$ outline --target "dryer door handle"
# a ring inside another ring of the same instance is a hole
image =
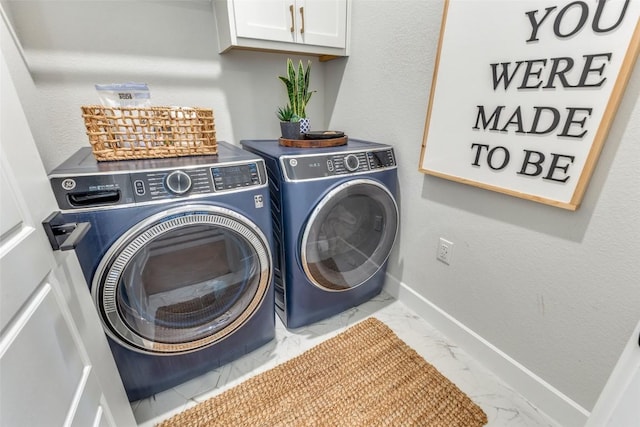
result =
[[[90,222],[74,223],[64,223],[63,215],[58,211],[49,215],[42,223],[46,234],[53,250],[59,250],[63,251],[72,250],[76,248],[78,244],[84,237],[91,227]]]

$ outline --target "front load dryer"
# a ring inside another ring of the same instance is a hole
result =
[[[89,147],[82,149],[50,173],[50,181],[64,221],[71,223],[90,223],[90,229],[75,249],[99,314],[126,391],[131,401],[147,397],[202,374],[253,350],[272,340],[275,334],[271,238],[272,234],[267,177],[263,159],[230,144],[219,142],[219,155],[160,159],[96,162]]]
[[[295,148],[282,146],[276,140],[245,140],[240,143],[247,150],[265,158],[270,183],[274,237],[275,309],[287,328],[296,328],[318,321],[362,303],[380,293],[384,283],[386,264],[398,231],[399,217],[397,199],[397,169],[394,151],[392,146],[350,139],[346,145],[327,148]]]

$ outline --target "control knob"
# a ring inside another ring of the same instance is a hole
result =
[[[182,195],[186,193],[191,189],[192,183],[190,176],[186,173],[179,170],[177,170],[170,173],[166,176],[165,183],[168,191],[173,194],[178,195]]]
[[[359,166],[359,160],[357,156],[353,154],[348,154],[350,155],[345,156],[344,161],[345,168],[349,171],[352,172],[357,170]]]

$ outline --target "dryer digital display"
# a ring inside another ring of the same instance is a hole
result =
[[[384,150],[382,151],[372,151],[367,153],[367,155],[371,169],[374,169],[387,167],[391,167],[396,165],[394,156],[392,150]]]
[[[260,177],[256,163],[249,163],[230,166],[211,168],[211,173],[213,178],[216,191],[244,187],[261,184]]]

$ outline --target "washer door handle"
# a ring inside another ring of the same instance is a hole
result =
[[[78,244],[84,237],[91,227],[90,222],[74,223],[64,223],[63,215],[58,210],[49,215],[42,223],[46,234],[53,250],[59,250],[63,251],[72,250],[76,248]]]

